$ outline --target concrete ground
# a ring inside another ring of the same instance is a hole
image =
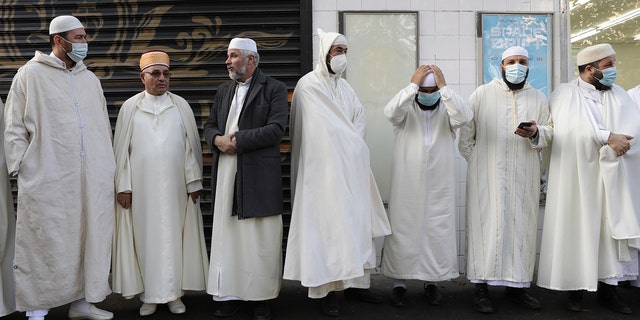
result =
[[[521,308],[503,299],[503,288],[490,286],[490,292],[496,311],[490,315],[480,314],[472,309],[472,296],[473,286],[462,277],[456,280],[440,283],[439,288],[444,297],[444,303],[440,306],[430,306],[424,303],[424,295],[421,281],[409,281],[407,294],[410,304],[404,308],[393,307],[388,302],[388,296],[391,291],[392,282],[383,276],[375,274],[372,278],[372,290],[387,296],[387,301],[381,304],[374,305],[352,300],[345,300],[342,294],[338,294],[340,305],[340,319],[360,319],[383,320],[406,319],[564,319],[578,319],[582,320],[597,319],[637,319],[640,315],[640,288],[618,288],[619,293],[635,312],[631,315],[617,314],[597,304],[595,293],[586,293],[583,303],[589,310],[577,313],[565,309],[566,294],[533,287],[529,292],[541,301],[543,309],[534,311]],[[156,314],[146,317],[139,317],[138,312],[141,302],[136,298],[127,301],[117,294],[110,295],[107,300],[97,305],[114,313],[115,319],[124,320],[136,319],[155,320],[191,319],[198,320],[203,319],[214,320],[213,312],[217,305],[208,294],[190,292],[183,299],[188,311],[181,315],[172,315],[166,306],[158,306]],[[318,301],[307,298],[307,290],[297,282],[284,281],[279,298],[270,302],[273,319],[278,320],[318,319],[327,320],[332,318],[324,316],[320,311]],[[67,319],[68,305],[52,309],[46,319],[51,320]],[[246,306],[235,316],[227,319],[249,320],[252,316],[252,307]],[[26,319],[24,313],[14,313],[1,320]]]

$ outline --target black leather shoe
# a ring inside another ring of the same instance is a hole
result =
[[[520,288],[506,287],[504,294],[506,299],[522,307],[536,310],[541,308],[541,305],[539,301],[524,290],[524,288]]]
[[[621,298],[618,294],[616,290],[616,286],[606,284],[602,282],[599,282],[597,291],[598,303],[603,306],[608,308],[613,311],[624,314],[631,314],[632,312],[631,308],[627,304],[623,302]]]
[[[487,284],[476,284],[474,289],[473,304],[474,309],[479,312],[484,313],[493,313],[494,309],[490,298]]]
[[[339,307],[337,299],[335,292],[329,292],[325,297],[321,299],[320,303],[321,305],[321,309],[323,313],[324,314],[331,317],[339,317]]]
[[[271,314],[270,309],[266,301],[260,301],[256,303],[254,310],[253,320],[270,320],[271,318]]]
[[[436,306],[441,304],[442,298],[442,296],[439,291],[437,286],[433,284],[430,284],[424,287],[425,295],[426,300],[428,304]]]
[[[369,289],[351,288],[347,288],[344,292],[346,298],[351,299],[356,299],[360,301],[368,303],[377,304],[383,302],[384,298],[380,295],[373,292]]]
[[[399,286],[393,288],[391,296],[391,305],[397,307],[405,307],[408,302],[405,296],[406,294],[406,288],[401,286]]]
[[[236,301],[224,301],[219,303],[221,304],[214,312],[214,316],[219,317],[228,317],[232,316],[236,314],[238,310],[238,302]]]
[[[583,295],[583,291],[581,290],[577,290],[579,291],[569,291],[568,294],[567,308],[572,311],[579,312],[583,311],[582,304]]]

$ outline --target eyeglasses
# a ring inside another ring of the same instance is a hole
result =
[[[171,74],[169,71],[164,71],[162,72],[158,70],[156,70],[152,72],[143,72],[150,75],[155,78],[159,78],[162,74],[165,78],[170,78]]]

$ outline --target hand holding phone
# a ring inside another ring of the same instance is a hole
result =
[[[521,122],[518,126],[519,129],[524,129],[525,127],[529,127],[533,125],[533,123],[531,122]]]

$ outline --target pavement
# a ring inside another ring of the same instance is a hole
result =
[[[438,287],[444,298],[442,306],[428,306],[424,301],[423,283],[419,281],[407,281],[407,296],[410,304],[402,309],[389,305],[389,296],[393,282],[382,275],[372,275],[372,290],[385,296],[387,300],[380,304],[369,304],[353,300],[346,300],[342,294],[337,294],[340,305],[340,318],[332,318],[325,316],[321,313],[318,301],[307,298],[307,290],[297,282],[283,281],[281,292],[278,298],[270,302],[273,320],[358,319],[384,320],[419,319],[575,319],[585,320],[594,319],[638,319],[640,314],[640,288],[630,287],[617,289],[623,299],[635,312],[631,315],[618,314],[598,305],[595,292],[585,294],[583,304],[587,310],[582,312],[573,312],[566,309],[566,293],[553,291],[535,287],[528,289],[530,293],[541,301],[543,307],[539,310],[524,309],[504,299],[503,294],[504,289],[500,287],[490,287],[490,294],[496,311],[490,315],[477,313],[472,306],[472,296],[473,286],[463,277],[450,281],[438,283]],[[116,294],[112,294],[103,302],[97,305],[102,308],[114,312],[114,319],[125,320],[137,319],[152,320],[198,320],[202,319],[213,320],[217,319],[248,320],[252,318],[252,307],[247,303],[235,316],[228,318],[216,318],[212,313],[218,305],[205,292],[189,292],[182,298],[188,310],[183,315],[172,315],[164,304],[159,306],[155,314],[145,317],[138,316],[138,312],[141,302],[136,298],[127,300]],[[47,320],[58,320],[67,319],[68,306],[61,306],[50,311]],[[26,319],[24,313],[14,313],[1,319],[3,320]]]

